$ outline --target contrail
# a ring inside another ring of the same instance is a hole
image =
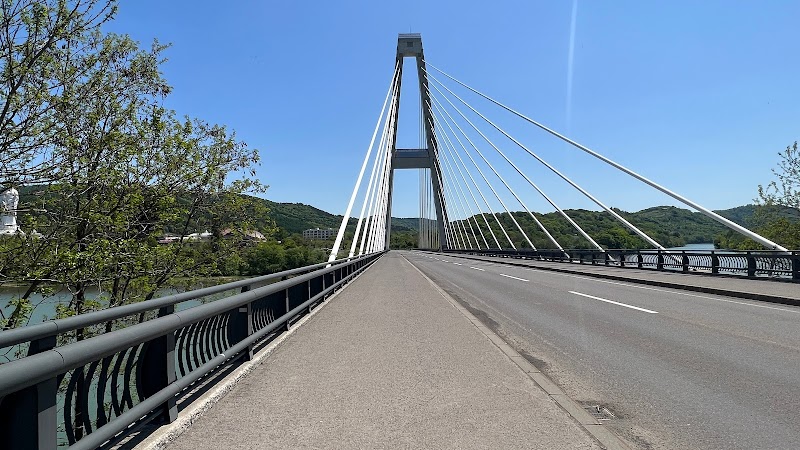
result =
[[[573,70],[574,50],[576,27],[576,21],[578,0],[573,0],[570,31],[570,35],[568,57],[567,91],[566,108],[567,121],[566,126],[567,132],[569,132],[571,123],[572,93],[573,77]]]

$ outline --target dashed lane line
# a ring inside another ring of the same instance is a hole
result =
[[[505,277],[509,278],[514,279],[525,282],[528,282],[529,280],[513,276],[500,273],[499,275]]]
[[[656,314],[659,312],[655,311],[638,307],[631,305],[602,298],[594,296],[573,291],[569,291],[569,293],[576,295],[601,301],[616,305],[621,306],[651,314]]]
[[[621,282],[612,281],[578,275],[546,271],[541,269],[530,267],[519,267],[519,268],[535,272],[560,275],[565,277],[574,278],[595,282],[622,286],[639,289],[648,290],[671,294],[697,298],[708,300],[761,308],[786,312],[800,314],[800,309],[796,310],[766,305],[755,304],[753,303],[712,297],[684,292],[674,291],[644,286]],[[497,267],[507,267],[506,265],[485,260],[485,264]]]

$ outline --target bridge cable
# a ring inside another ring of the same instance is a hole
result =
[[[387,138],[382,150],[384,155],[380,177],[376,182],[378,183],[374,200],[374,204],[370,206],[370,225],[367,243],[367,253],[371,253],[375,251],[376,234],[378,229],[378,225],[381,212],[381,206],[384,194],[384,188],[387,170],[391,163],[391,157],[389,150],[395,113],[393,108],[390,113],[389,123],[390,125],[387,131]],[[399,93],[395,88],[394,97],[395,101],[399,97]],[[373,207],[374,207],[375,216],[371,214]],[[393,103],[396,105],[396,101]]]
[[[517,228],[535,251],[535,248],[531,242],[527,235],[511,213],[509,209],[497,192],[495,190],[477,163],[472,157],[465,147],[465,153],[473,164],[484,181],[498,200]],[[443,109],[437,99],[431,96],[435,104],[448,115],[456,127],[479,155],[483,158],[483,156],[477,147],[450,115],[447,111]],[[516,250],[516,247],[501,224],[501,229],[508,240],[512,248]],[[491,165],[490,166],[491,170],[496,173]],[[508,188],[507,184],[501,179],[506,187]],[[485,157],[483,162],[486,162]]]
[[[476,150],[483,160],[501,181],[504,185],[544,233],[549,240],[563,253],[565,253],[563,248],[533,213],[529,209],[522,200],[507,183],[499,173],[495,169],[488,160],[476,147]],[[511,162],[500,149],[463,114],[450,100],[445,97],[448,102],[472,127],[475,131],[479,133],[484,140],[508,162]],[[434,84],[434,88],[444,97],[444,95]],[[536,251],[536,247],[531,244],[531,247]],[[523,172],[517,170],[520,174]],[[511,163],[515,169],[517,168]]]
[[[458,224],[450,220],[450,215],[448,214],[448,220],[445,224],[445,228],[448,229],[453,245],[448,244],[448,248],[460,247],[462,250],[467,248],[466,240],[463,231],[458,226]],[[440,193],[444,200],[455,203],[454,197],[449,185],[448,185],[443,170],[440,179],[442,188]],[[448,196],[450,200],[447,200]]]
[[[439,129],[443,130],[442,135],[450,145],[445,147],[445,152],[441,153],[444,161],[448,162],[452,159],[452,165],[458,172],[477,209],[478,213],[473,216],[476,226],[483,239],[487,249],[493,248],[488,243],[486,237],[480,224],[477,220],[476,216],[480,215],[497,248],[502,248],[481,206],[478,202],[472,188],[464,175],[465,171],[472,185],[478,193],[489,212],[501,228],[503,228],[485,196],[458,153],[448,134],[440,124],[440,120],[436,115],[432,115],[434,123],[438,125]],[[453,134],[452,128],[449,123],[444,122],[450,129]]]
[[[418,169],[418,188],[419,186],[418,195],[418,203],[419,207],[418,222],[417,245],[418,248],[422,248],[422,239],[421,235],[422,229],[422,169]]]
[[[447,173],[443,166],[441,166],[441,160],[437,149],[437,158],[440,162],[440,168],[443,167],[442,171],[443,188],[449,195],[450,203],[457,216],[460,213],[459,208],[461,200],[458,196],[458,192],[453,187],[454,180],[451,179],[451,175]],[[459,237],[460,237],[462,249],[472,248],[472,243],[469,234],[464,227],[463,220],[451,220],[450,225],[451,229],[455,229]],[[434,132],[437,137],[438,142],[438,133]],[[450,218],[450,214],[448,214],[448,218]]]
[[[367,222],[364,228],[363,235],[359,247],[359,256],[363,254],[365,245],[370,241],[373,232],[375,217],[373,211],[377,214],[378,192],[385,169],[385,160],[386,156],[385,147],[381,146],[381,150],[379,164],[380,169],[375,178],[366,219]],[[369,245],[368,244],[366,250],[369,254],[370,250]],[[388,127],[386,132],[388,136]]]
[[[560,139],[635,178],[711,218],[727,227],[756,241],[768,248],[785,252],[789,250],[770,240],[741,226],[686,198],[656,183],[626,167],[557,132],[490,97],[458,80],[435,66],[423,60],[428,65],[452,80],[473,92]],[[423,67],[426,73],[430,75],[428,71]]]
[[[464,203],[464,195],[463,190],[459,184],[450,165],[448,160],[444,156],[442,152],[437,149],[436,152],[437,159],[444,162],[442,174],[445,179],[450,180],[450,188],[451,198],[455,198],[458,203],[454,201],[453,204],[457,214],[461,214],[465,219],[456,221],[456,229],[460,225],[459,231],[462,237],[462,242],[464,245],[464,249],[473,248],[481,249],[477,237],[471,223],[469,222]],[[470,240],[470,232],[467,231],[464,222],[466,221],[469,227],[475,242],[475,247],[472,247],[472,240]],[[438,132],[434,131],[437,137],[437,146],[440,141],[438,137]],[[443,132],[442,135],[448,141],[450,140]],[[452,189],[453,184],[457,187],[458,191]],[[446,146],[447,142],[443,139],[441,142]],[[431,128],[435,130],[434,123],[431,123]],[[486,247],[489,248],[487,243]],[[466,235],[466,241],[464,238]]]
[[[365,194],[356,228],[348,256],[348,258],[353,258],[361,233],[365,210],[373,195],[372,193],[377,184],[376,175],[379,161],[381,161],[383,153],[378,150],[374,158],[367,190]],[[391,114],[389,112],[386,117],[381,135],[381,139],[377,148],[380,149],[384,148],[389,124],[389,118]],[[393,96],[389,111],[393,109],[395,98]],[[362,249],[363,247],[363,235],[362,237]],[[365,233],[366,236],[366,227],[364,227]]]
[[[450,173],[450,178],[456,186],[460,195],[458,196],[462,214],[464,218],[461,222],[463,227],[463,222],[466,221],[466,222],[470,229],[469,233],[465,232],[468,236],[471,234],[475,241],[475,247],[473,248],[481,249],[480,244],[472,224],[468,218],[472,218],[482,238],[487,249],[490,248],[481,228],[478,225],[476,215],[472,209],[471,205],[466,200],[466,195],[449,161],[441,151],[439,154],[441,156],[440,160],[444,161],[446,170]],[[449,141],[449,137],[444,133],[442,133],[446,140],[445,147]]]
[[[482,191],[461,157],[455,146],[453,146],[453,150],[450,156],[462,177],[465,171],[470,180],[492,216],[501,228],[503,228],[492,208]],[[476,199],[465,178],[465,183],[484,221],[486,226],[494,241],[498,249],[502,248],[494,232]],[[455,132],[453,128],[443,115],[440,122],[436,115],[432,115],[434,122],[438,124],[442,121],[449,129],[453,136],[465,152],[466,148]],[[435,103],[434,105],[438,111],[439,106]],[[441,126],[438,127],[443,130]],[[461,170],[462,166],[464,170]]]
[[[522,146],[524,150],[568,183],[610,214],[617,220],[629,229],[656,248],[662,250],[666,250],[664,247],[611,209],[552,166],[526,147]],[[441,83],[432,76],[429,76],[440,85]],[[498,130],[502,132],[509,138],[508,134],[498,128]],[[467,104],[468,107],[477,113],[471,106]],[[518,141],[513,141],[519,145]]]
[[[496,146],[492,144],[492,146],[503,158],[507,162],[514,168],[517,173],[521,176],[547,201],[592,245],[599,250],[604,251],[602,247],[571,218],[510,159]],[[487,118],[470,107],[473,111],[517,145],[526,148],[519,141],[515,139]],[[555,245],[563,252],[564,250],[559,244],[542,225],[539,220],[534,217],[534,219]],[[466,104],[462,99],[441,83],[437,78],[433,80],[441,85],[462,102]],[[533,217],[532,213],[528,211],[531,216]],[[489,140],[484,136],[485,139]]]
[[[394,122],[396,122],[396,116],[393,116],[393,121],[390,130],[390,138],[387,143],[387,170],[384,179],[384,188],[381,197],[381,214],[379,217],[379,226],[376,230],[376,245],[375,252],[386,248],[387,244],[386,240],[387,236],[387,213],[390,213],[389,208],[389,198],[392,178],[394,149],[393,144],[396,140],[395,138],[397,130]],[[399,103],[399,89],[397,95]]]
[[[394,85],[396,81],[399,65],[400,64],[396,63],[393,76],[377,122],[363,162],[352,194],[350,199],[331,252],[328,262],[334,261],[337,257],[338,252],[346,229],[355,199],[358,193],[363,176],[365,170],[371,155],[377,133],[387,104]]]
[[[427,248],[426,239],[425,214],[425,196],[426,192],[425,187],[425,169],[420,167],[419,172],[419,218],[418,241],[418,248]],[[424,132],[422,128],[422,105],[420,101],[419,107],[418,136],[418,148],[423,148],[423,136]]]
[[[372,237],[370,245],[373,252],[377,251],[380,247],[381,236],[386,233],[381,233],[381,229],[385,227],[384,223],[385,217],[385,210],[388,200],[388,184],[391,171],[391,149],[389,144],[387,144],[387,156],[385,162],[385,168],[381,182],[378,199],[377,211],[373,228]]]
[[[366,218],[367,222],[363,229],[363,233],[359,247],[358,256],[364,254],[365,244],[370,241],[374,228],[375,217],[373,215],[373,210],[377,213],[377,202],[380,179],[382,179],[385,168],[385,161],[386,155],[385,148],[395,104],[397,100],[396,92],[397,86],[395,83],[395,88],[391,106],[385,124],[379,149],[376,153],[376,162],[380,168],[380,172],[376,174],[370,199],[369,200],[369,206]],[[369,254],[371,250],[368,244],[366,250]]]
[[[458,248],[467,249],[466,245],[464,235],[455,223],[450,221],[450,215],[446,214],[449,219],[442,224],[444,225],[448,248]],[[440,202],[443,206],[448,204],[447,197],[453,200],[453,195],[447,183],[444,171],[441,171],[440,176],[440,184],[441,188],[439,194]],[[439,161],[438,140],[436,130],[432,127],[433,136],[436,143],[431,151],[433,151],[436,160]]]
[[[460,168],[454,160],[452,165],[444,152],[438,152],[454,179],[463,199],[462,206],[467,223],[476,242],[477,248],[480,249],[480,246],[472,224],[467,217],[467,209],[469,210],[470,218],[472,218],[484,243],[486,249],[491,248],[488,243],[482,229],[477,220],[478,215],[474,211],[471,204],[466,200],[466,196],[458,177],[455,176],[456,170],[452,169],[454,165],[458,171],[460,178],[470,195],[481,216],[488,226],[488,222],[485,218],[485,214],[481,210],[480,206]],[[445,151],[453,152],[454,145],[446,132],[442,129],[442,135],[445,139],[444,140]],[[438,129],[441,129],[439,122],[434,115],[431,115]]]

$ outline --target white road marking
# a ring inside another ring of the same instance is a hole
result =
[[[474,267],[470,266],[470,268],[476,270],[481,271],[485,271],[485,269]]]
[[[755,304],[747,302],[716,298],[700,295],[677,291],[673,291],[662,289],[619,282],[600,279],[596,278],[545,270],[532,267],[518,267],[520,268],[536,272],[559,275],[562,276],[596,282],[623,286],[640,289],[655,291],[670,294],[681,295],[696,298],[755,307],[793,313],[800,314],[800,309],[795,310],[765,305]],[[505,264],[481,260],[481,261],[493,266],[503,266],[508,267]]]
[[[514,279],[526,282],[530,281],[529,280],[521,278],[520,278],[513,276],[500,273],[499,275],[505,277]]]
[[[640,289],[655,291],[670,294],[674,294],[710,300],[736,304],[769,309],[787,312],[800,314],[800,310],[793,310],[784,308],[755,304],[747,302],[736,301],[688,293],[671,291],[662,289],[636,285],[625,283],[598,279],[596,278],[558,273],[559,275],[591,281],[603,283],[623,286]],[[541,271],[536,269],[530,269],[532,270]]]
[[[452,264],[461,266],[463,264],[459,263],[454,262],[454,263]]]
[[[610,300],[594,296],[573,291],[569,291],[569,293],[589,298],[621,306],[629,308],[647,313],[654,314],[658,313],[655,311],[642,308]]]

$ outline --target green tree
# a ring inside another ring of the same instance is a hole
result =
[[[52,109],[54,163],[44,179],[53,180],[29,206],[24,224],[45,234],[41,240],[30,237],[19,240],[17,248],[7,253],[4,275],[9,279],[30,285],[7,320],[7,328],[23,323],[29,296],[48,281],[69,287],[73,300],[58,312],[62,315],[80,314],[89,310],[152,298],[155,292],[176,276],[208,276],[232,269],[227,260],[241,247],[243,233],[230,233],[223,237],[223,231],[251,227],[254,213],[262,212],[244,192],[260,192],[264,187],[245,176],[253,175],[251,167],[258,162],[258,155],[223,127],[188,118],[180,119],[160,105],[170,89],[158,70],[166,47],[155,41],[149,50],[142,50],[128,37],[94,31],[80,40],[80,48],[62,55],[63,67],[54,74],[62,87],[58,105]],[[156,245],[156,237],[169,227],[183,235],[208,229],[212,234],[211,242],[201,244],[184,240],[169,246]],[[87,299],[86,292],[90,286],[99,287],[103,293],[99,301]],[[81,77],[71,76],[75,68],[81,68]],[[85,330],[77,330],[76,339],[82,339]],[[207,251],[197,251],[197,246],[207,246]]]
[[[765,186],[759,185],[757,201],[760,207],[756,212],[756,219],[760,225],[758,231],[771,239],[788,248],[800,249],[800,222],[788,220],[782,208],[790,208],[800,214],[800,152],[797,140],[791,145],[787,146],[784,151],[778,153],[779,158],[778,167],[771,170],[776,178]]]
[[[36,183],[48,178],[50,169],[58,162],[50,146],[58,133],[57,109],[61,103],[65,80],[68,84],[82,77],[87,67],[66,62],[69,55],[105,23],[113,18],[117,8],[115,0],[0,0],[0,181],[2,188],[21,183]],[[95,92],[85,91],[82,95],[93,96]]]

